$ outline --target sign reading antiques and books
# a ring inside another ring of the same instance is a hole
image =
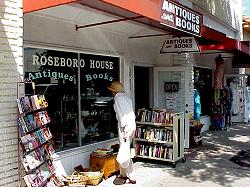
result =
[[[200,50],[197,42],[195,38],[196,37],[174,37],[172,38],[166,39],[162,47],[160,52],[163,53],[173,53],[190,52],[199,52]]]
[[[189,8],[171,1],[167,0],[163,0],[162,6],[161,9],[160,23],[169,27],[183,31],[196,36],[201,36],[202,17],[202,14],[196,12]]]

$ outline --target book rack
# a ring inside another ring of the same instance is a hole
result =
[[[164,109],[155,109],[151,110],[141,109],[136,112],[136,130],[135,137],[133,142],[135,150],[135,157],[140,158],[144,158],[165,161],[173,163],[173,167],[176,167],[176,162],[181,159],[183,163],[187,160],[184,156],[184,113],[177,113],[169,112]]]
[[[20,147],[22,148],[21,155],[19,155],[23,167],[26,173],[22,177],[27,187],[37,187],[44,186],[57,187],[63,185],[61,181],[56,177],[55,172],[55,168],[53,164],[52,156],[55,152],[51,141],[52,135],[49,128],[49,124],[51,120],[48,115],[46,108],[48,104],[45,99],[44,95],[34,95],[30,96],[26,96],[20,97],[17,100],[18,113],[19,113],[17,120],[17,125],[19,140]]]

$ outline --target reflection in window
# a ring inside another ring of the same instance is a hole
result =
[[[113,98],[107,88],[112,80],[118,80],[119,73],[118,58],[114,57],[103,57],[95,55],[91,55],[81,54],[80,58],[91,63],[86,63],[85,68],[80,68],[80,77],[81,113],[81,138],[82,144],[88,144],[93,142],[97,142],[117,137],[117,124],[113,107]]]
[[[213,70],[204,68],[198,67],[194,67],[194,86],[197,90],[199,92],[201,103],[201,115],[210,115],[211,111],[212,95],[209,93],[212,93],[212,71]]]
[[[24,61],[25,79],[32,80],[35,84],[35,94],[44,94],[49,105],[47,109],[49,115],[51,119],[50,128],[53,135],[53,143],[57,150],[63,150],[68,149],[82,145],[89,144],[117,137],[117,124],[113,107],[113,100],[107,88],[111,81],[119,79],[119,58],[115,57],[106,57],[95,55],[80,54],[68,52],[30,48],[24,48]],[[82,98],[77,98],[79,94]],[[80,83],[80,89],[78,86]]]

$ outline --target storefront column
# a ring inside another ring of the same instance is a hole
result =
[[[173,65],[175,66],[179,66],[188,67],[190,80],[189,81],[189,104],[188,111],[192,113],[194,109],[193,94],[193,83],[194,85],[193,78],[193,67],[194,61],[195,61],[192,53],[181,53],[183,54],[178,54],[174,55],[174,61]]]
[[[0,118],[0,186],[10,187],[14,186],[18,186],[18,138],[16,125],[17,111],[16,103],[17,93],[17,82],[21,81],[22,72],[23,54],[22,50],[23,46],[23,18],[22,1],[5,0],[1,0],[0,3],[0,49]]]

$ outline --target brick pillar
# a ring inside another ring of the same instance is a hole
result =
[[[16,101],[17,95],[17,82],[21,81],[21,77],[23,72],[23,51],[22,53],[23,45],[23,21],[22,0],[0,0],[0,186],[9,187],[18,187],[18,138],[16,125],[17,111]]]

